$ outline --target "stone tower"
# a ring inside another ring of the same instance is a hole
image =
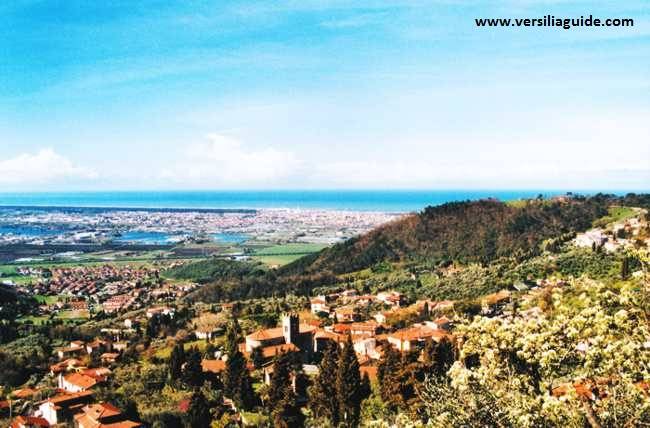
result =
[[[297,314],[290,313],[286,313],[282,315],[282,330],[285,341],[285,343],[296,343],[299,339],[299,318]]]

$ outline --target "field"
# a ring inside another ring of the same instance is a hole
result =
[[[39,295],[35,295],[34,298],[36,300],[40,303],[50,305],[55,303],[61,300],[61,296],[51,296]]]
[[[595,221],[594,224],[595,227],[603,227],[611,223],[622,221],[636,216],[638,212],[634,209],[629,207],[619,206],[613,206],[608,209],[608,215],[602,218]]]
[[[287,264],[305,255],[317,252],[326,247],[326,245],[305,243],[288,243],[268,247],[255,251],[253,258],[262,262],[268,265],[282,265]]]

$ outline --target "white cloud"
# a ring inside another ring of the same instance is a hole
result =
[[[0,160],[0,185],[15,187],[28,187],[36,185],[50,186],[54,184],[61,184],[66,182],[97,178],[97,173],[90,169],[76,165],[69,159],[59,154],[50,148],[46,148],[34,153],[24,153],[9,159]]]
[[[263,187],[287,184],[289,179],[297,172],[301,164],[300,160],[290,151],[284,151],[269,147],[259,148],[253,148],[247,147],[238,140],[227,136],[216,134],[209,134],[207,142],[189,146],[178,163],[161,174],[161,179],[171,181],[179,185],[204,188],[257,186]]]

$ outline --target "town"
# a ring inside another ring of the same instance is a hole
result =
[[[502,375],[534,386],[545,358],[556,358],[559,350],[571,353],[577,372],[569,376],[554,371],[540,394],[554,406],[570,406],[574,399],[596,406],[620,380],[616,372],[603,376],[580,373],[581,361],[609,351],[592,338],[593,330],[578,334],[580,323],[626,332],[614,340],[636,344],[625,354],[629,362],[644,358],[650,337],[635,316],[643,311],[638,294],[647,283],[647,250],[650,240],[647,209],[613,207],[591,213],[578,211],[575,217],[594,216],[579,233],[562,231],[538,240],[527,256],[494,259],[490,264],[443,261],[436,263],[383,259],[358,268],[352,255],[341,257],[343,251],[357,251],[356,242],[381,241],[382,228],[361,238],[276,267],[249,259],[206,258],[77,264],[8,264],[1,271],[13,279],[2,283],[3,298],[14,298],[13,304],[2,304],[0,331],[0,419],[13,427],[141,428],[151,427],[316,426],[321,423],[371,427],[371,421],[388,421],[396,427],[408,420],[416,426],[430,420],[447,421],[448,414],[439,411],[463,398],[449,379],[466,384],[464,391],[482,398],[486,392],[473,382],[479,377],[493,388],[503,388]],[[641,374],[629,379],[630,394],[648,395],[648,380]],[[501,210],[504,205],[498,201],[476,201],[454,209]],[[558,206],[586,204],[580,200],[556,200]],[[529,210],[544,209],[546,201],[531,201]],[[482,371],[493,364],[505,364],[508,370]],[[406,224],[427,218],[425,213],[402,221]],[[326,263],[333,253],[336,257],[333,267]]]

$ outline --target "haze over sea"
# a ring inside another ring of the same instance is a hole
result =
[[[276,190],[252,190],[236,191],[104,191],[33,193],[0,193],[0,206],[82,207],[135,208],[242,209],[247,208],[257,209],[270,208],[313,209],[364,211],[399,212],[417,211],[428,205],[436,205],[452,201],[472,200],[493,197],[503,201],[535,197],[540,194],[547,196],[565,194],[567,191],[555,190]],[[573,193],[592,194],[596,192],[575,192]],[[621,195],[626,192],[613,192]]]

